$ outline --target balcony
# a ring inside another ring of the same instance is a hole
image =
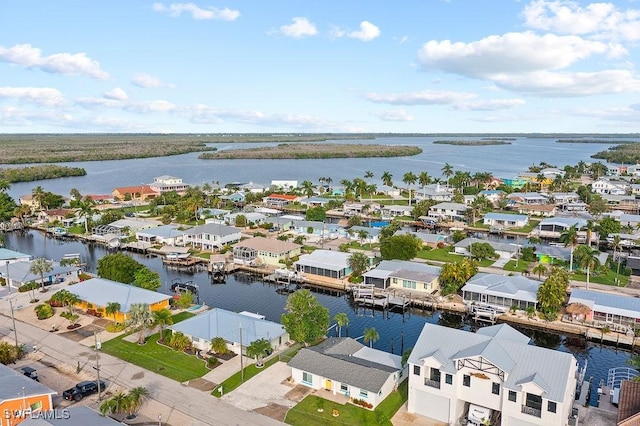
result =
[[[541,416],[541,409],[539,409],[525,405],[522,405],[521,412],[525,414],[531,415],[540,418]]]
[[[427,379],[425,377],[425,385],[431,387],[435,388],[440,389],[440,381],[433,380]]]

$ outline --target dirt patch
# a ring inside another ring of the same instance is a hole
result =
[[[281,405],[272,403],[264,407],[261,407],[254,410],[253,411],[266,416],[282,422],[284,421],[287,412],[289,408]]]
[[[297,385],[290,391],[285,394],[285,398],[292,401],[296,402],[300,402],[305,397],[313,390],[307,386],[301,385]]]
[[[206,379],[198,378],[199,379],[194,379],[187,382],[187,386],[208,392],[212,392],[217,386],[217,384],[207,380]]]
[[[62,336],[76,342],[79,342],[85,339],[87,337],[77,333],[77,329],[73,331],[69,331],[61,333],[58,333]]]
[[[98,318],[93,320],[93,325],[94,325],[103,329],[104,329],[113,322],[113,321],[103,318]]]

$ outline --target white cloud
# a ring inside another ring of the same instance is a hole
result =
[[[270,127],[285,125],[302,129],[317,130],[330,128],[333,129],[338,129],[338,124],[316,117],[298,114],[266,114],[260,111],[255,111],[233,110],[229,109],[212,107],[207,105],[197,104],[190,107],[190,121],[196,123],[201,124],[211,123],[218,124],[223,123],[228,120],[245,123],[254,124]]]
[[[153,10],[160,13],[164,13],[172,17],[179,17],[183,12],[191,14],[191,17],[195,20],[215,20],[234,21],[240,16],[240,12],[228,8],[218,9],[214,7],[202,8],[193,3],[173,3],[167,6],[162,3],[153,3]]]
[[[163,82],[160,78],[155,76],[144,73],[139,73],[134,75],[131,81],[134,85],[139,87],[146,88],[169,88],[176,87],[172,84]]]
[[[129,110],[141,113],[169,113],[181,109],[177,105],[168,101],[162,100],[153,100],[155,101],[135,102],[127,103],[125,108]]]
[[[371,114],[383,121],[405,122],[410,121],[414,121],[414,117],[403,109],[392,109],[394,110],[376,111]]]
[[[375,25],[368,21],[361,21],[359,30],[349,31],[336,26],[332,26],[330,33],[331,37],[336,38],[347,37],[356,39],[367,42],[371,41],[380,36],[381,33],[379,28]]]
[[[526,103],[523,99],[511,98],[513,99],[500,99],[480,100],[476,100],[464,102],[454,105],[454,108],[461,110],[484,111],[490,111],[507,110],[522,106]]]
[[[619,55],[625,52],[617,45],[610,45],[601,42],[585,40],[577,36],[538,35],[532,32],[524,32],[490,36],[470,43],[432,40],[423,45],[418,54],[419,61],[424,68],[445,71],[476,78],[495,78],[510,74],[523,74],[535,71],[566,68],[577,61],[588,58],[595,54],[608,54]]]
[[[284,35],[289,37],[298,38],[302,38],[308,36],[314,36],[318,34],[318,31],[315,25],[306,18],[304,17],[293,17],[292,20],[292,24],[288,25],[284,25],[280,27],[280,32]]]
[[[128,97],[127,93],[122,89],[118,87],[104,93],[103,96],[104,98],[109,99],[123,101],[127,101]]]
[[[65,99],[61,92],[56,89],[50,88],[24,87],[0,87],[0,99],[11,99],[30,102],[41,105],[48,106],[58,106],[65,103]]]
[[[640,80],[629,70],[606,70],[597,72],[558,73],[541,71],[518,76],[511,76],[495,80],[495,84],[501,88],[539,96],[558,97],[565,97],[586,96],[600,94],[634,92],[640,91]]]
[[[74,54],[66,53],[61,53],[48,56],[42,56],[40,49],[32,47],[30,44],[19,44],[10,48],[0,47],[0,61],[28,68],[36,68],[51,73],[67,75],[84,75],[101,80],[105,80],[109,78],[109,74],[102,70],[98,62],[87,57],[85,53],[78,53]]]
[[[532,28],[568,34],[579,34],[583,35],[590,34],[596,37],[634,41],[640,39],[640,10],[636,9],[621,10],[611,3],[591,3],[584,7],[573,1],[558,1],[536,0],[525,6],[522,14],[526,25]]]
[[[473,99],[477,96],[472,93],[444,91],[423,91],[419,92],[392,94],[365,93],[365,98],[373,102],[397,105],[452,105]]]

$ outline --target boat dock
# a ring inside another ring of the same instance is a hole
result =
[[[372,285],[358,285],[351,288],[352,297],[354,302],[360,306],[366,307],[377,308],[385,310],[390,309],[401,309],[403,312],[412,305],[412,299],[404,296],[397,296],[388,291],[376,288]]]

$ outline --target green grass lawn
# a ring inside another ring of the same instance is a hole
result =
[[[159,333],[147,337],[147,343],[141,346],[136,343],[127,342],[124,339],[128,334],[103,342],[101,350],[106,353],[126,361],[180,382],[200,377],[209,371],[205,366],[204,362],[194,356],[185,354],[157,344]],[[174,324],[193,316],[191,312],[183,312],[173,316]]]
[[[590,273],[589,282],[591,283],[595,283],[607,285],[616,286],[616,270],[609,270],[604,274],[595,275]],[[577,281],[586,282],[586,273],[579,271],[575,271],[571,275],[571,279]],[[628,284],[629,277],[618,273],[619,286],[624,287]]]
[[[227,394],[240,386],[243,382],[248,380],[279,361],[280,357],[276,355],[264,363],[264,367],[260,368],[256,367],[255,364],[251,364],[244,368],[244,375],[239,371],[222,382],[211,394],[219,398],[221,396],[217,388],[222,387],[224,394]],[[289,359],[294,356],[303,345],[301,344],[296,344],[280,354],[288,358]],[[237,361],[232,362],[239,362],[239,358]]]
[[[310,395],[306,397],[298,404],[289,411],[285,419],[285,423],[293,425],[315,426],[330,425],[392,425],[390,420],[400,407],[407,401],[408,387],[408,380],[405,380],[399,387],[398,391],[391,394],[373,411],[351,404],[342,405],[316,396]],[[333,409],[339,410],[339,417],[333,417]],[[319,407],[324,410],[322,413],[318,412]]]
[[[372,249],[377,248],[381,245],[377,243],[372,244],[368,243],[360,244],[360,243],[356,241],[352,241],[348,243],[347,244],[349,248],[350,248],[366,250],[374,250]]]
[[[503,269],[506,271],[519,272],[523,272],[527,270],[530,263],[526,261],[520,260],[516,262],[515,260],[510,260],[510,261],[506,263]]]
[[[451,263],[457,262],[463,260],[465,256],[453,253],[453,246],[428,250],[423,250],[418,252],[416,257],[419,258],[429,260]],[[483,267],[487,267],[494,263],[496,260],[489,259],[485,259],[479,262],[479,266]]]

